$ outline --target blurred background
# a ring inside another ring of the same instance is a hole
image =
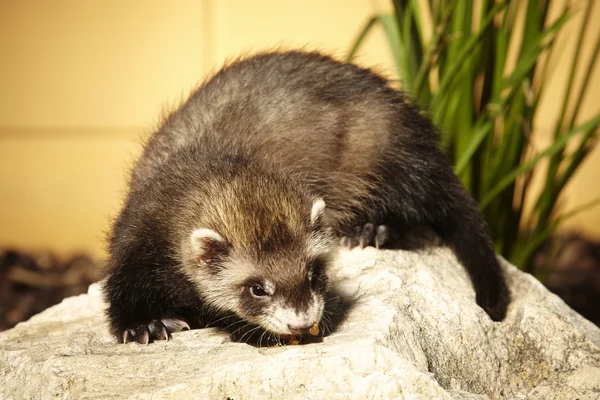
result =
[[[125,194],[128,170],[140,152],[143,139],[155,129],[165,111],[177,106],[201,80],[229,59],[266,49],[302,47],[319,50],[345,58],[361,28],[372,14],[393,9],[389,1],[343,0],[290,2],[277,0],[175,0],[171,1],[63,0],[41,1],[25,0],[0,0],[0,237],[0,303],[0,329],[7,327],[67,295],[78,293],[101,276],[101,261],[105,256],[105,236]],[[543,147],[552,141],[549,128],[558,116],[559,99],[568,79],[568,57],[559,57],[534,123],[535,142]],[[570,209],[600,197],[600,149],[593,150],[559,200],[561,208]],[[383,30],[378,25],[367,38],[354,61],[395,79],[395,68]],[[561,232],[576,232],[588,258],[599,257],[600,207],[592,207],[571,218],[561,226]],[[600,100],[596,95],[586,97],[580,108],[582,119],[598,114]],[[591,93],[600,93],[600,64],[596,64],[589,84]],[[561,45],[567,54],[575,48],[577,35],[563,35]],[[565,29],[577,29],[582,23],[583,12],[574,16]],[[600,21],[600,2],[595,0],[590,21]],[[580,51],[590,55],[594,46],[586,44]],[[600,27],[597,22],[589,34],[596,36]],[[599,268],[597,263],[589,267],[593,272]]]

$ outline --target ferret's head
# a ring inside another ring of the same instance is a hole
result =
[[[259,196],[252,195],[218,200],[213,202],[219,206],[210,210],[211,218],[207,226],[196,226],[185,239],[182,247],[185,263],[184,268],[206,303],[220,312],[232,313],[275,334],[288,335],[305,333],[322,318],[325,304],[324,296],[328,286],[327,270],[332,258],[334,248],[332,234],[323,221],[325,202],[320,198],[306,200],[306,194],[291,196],[278,195],[274,200],[261,195],[258,189]]]

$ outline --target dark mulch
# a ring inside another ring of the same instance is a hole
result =
[[[542,249],[535,258],[536,276],[553,292],[559,296],[570,306],[595,324],[600,326],[600,242],[591,240],[577,233],[569,233],[556,236],[547,241]]]
[[[53,305],[59,303],[63,298],[87,292],[88,285],[101,279],[102,275],[102,266],[87,255],[75,255],[65,260],[58,259],[53,253],[47,251],[35,252],[25,252],[9,249],[0,250],[0,330],[8,329]]]

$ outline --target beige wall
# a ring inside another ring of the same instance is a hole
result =
[[[176,1],[58,0],[0,0],[0,173],[0,246],[12,245],[30,248],[50,247],[62,253],[83,248],[103,256],[103,237],[122,200],[127,172],[132,160],[140,151],[139,140],[155,126],[162,111],[178,103],[203,76],[229,59],[245,53],[267,48],[304,46],[343,55],[359,27],[378,4],[368,0],[350,0],[292,2],[276,0],[180,0]],[[600,193],[595,182],[595,166],[600,165],[600,155],[596,151],[595,159],[588,163],[569,193],[567,205],[573,205]],[[379,32],[371,37],[359,61],[385,73],[392,70],[383,36]],[[600,208],[573,220],[580,227],[600,235]],[[588,116],[599,102],[591,98]],[[599,73],[594,82],[600,93]],[[596,7],[596,20],[600,20],[600,7]],[[552,101],[546,107],[552,112]]]
[[[547,83],[548,88],[540,105],[540,111],[534,122],[536,137],[534,144],[538,150],[543,150],[551,143],[552,129],[559,117],[559,113],[567,83],[567,78],[576,48],[576,38],[583,23],[583,12],[578,12],[565,27],[565,33],[559,40],[557,44],[559,51],[552,60],[553,73]],[[597,146],[576,174],[566,189],[564,195],[560,201],[561,211],[568,212],[600,198],[600,146]],[[563,230],[575,230],[600,240],[600,205],[580,213],[567,220],[562,227]],[[587,95],[579,112],[578,121],[584,122],[600,114],[600,63],[596,63],[588,88]],[[592,53],[594,44],[600,34],[600,0],[591,0],[593,5],[590,23],[586,28],[586,33],[582,47],[582,60],[588,61]],[[575,89],[579,90],[583,71],[579,70],[575,80]],[[560,1],[553,0],[556,6],[551,12],[555,14],[563,8]],[[578,4],[580,11],[584,9],[584,3],[571,0],[572,4]]]

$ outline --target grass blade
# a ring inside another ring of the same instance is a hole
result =
[[[370,18],[361,30],[357,37],[354,41],[352,46],[346,58],[346,62],[351,62],[354,58],[359,49],[362,45],[368,34],[375,25],[377,21],[377,17],[375,16]]]
[[[448,91],[449,87],[455,78],[457,73],[464,65],[466,59],[481,41],[486,28],[493,22],[495,15],[506,8],[507,4],[503,2],[501,3],[497,3],[489,13],[479,30],[476,34],[471,37],[467,43],[453,61],[453,63],[445,74],[440,84],[437,94],[442,93]],[[441,100],[438,95],[437,95],[432,99],[432,103],[430,107],[435,109]]]
[[[509,185],[521,174],[530,170],[543,158],[554,155],[563,150],[571,138],[578,134],[594,129],[600,122],[600,115],[572,130],[571,130],[557,140],[544,151],[517,168],[501,180],[487,195],[481,202],[481,207],[483,208],[493,200],[493,198]]]

